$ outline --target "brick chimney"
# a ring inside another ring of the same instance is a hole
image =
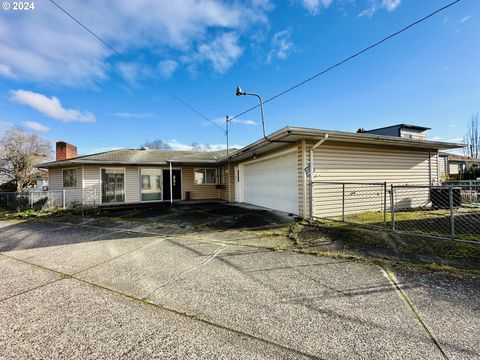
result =
[[[72,158],[77,157],[77,147],[74,146],[64,141],[59,141],[57,142],[56,143],[56,160],[64,160]]]

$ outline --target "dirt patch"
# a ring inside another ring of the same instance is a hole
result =
[[[316,251],[320,254],[324,252],[335,252],[339,254],[357,256],[374,260],[378,259],[424,265],[428,267],[437,267],[463,269],[480,271],[480,245],[438,240],[418,237],[377,230],[372,230],[359,227],[354,227],[339,223],[325,223],[317,223],[315,227],[305,223],[297,223],[290,227],[288,236],[293,246],[299,249]]]

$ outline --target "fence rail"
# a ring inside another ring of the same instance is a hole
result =
[[[473,183],[437,186],[429,185],[388,185],[384,183],[353,183],[313,182],[311,186],[313,198],[311,212],[312,218],[318,218],[349,223],[369,227],[387,229],[396,232],[480,244],[480,184]]]
[[[11,210],[22,210],[33,209],[38,210],[55,208],[66,209],[76,205],[81,205],[96,206],[98,202],[96,191],[96,189],[65,189],[61,190],[40,191],[22,192],[4,192],[0,193],[0,208]]]

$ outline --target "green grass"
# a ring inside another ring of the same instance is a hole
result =
[[[418,210],[400,211],[395,213],[395,227],[397,231],[403,231],[422,235],[426,235],[449,238],[450,236],[450,213],[448,209],[439,209],[437,210]],[[456,232],[454,237],[464,240],[469,240],[480,241],[480,209],[470,208],[456,208],[454,215]],[[384,222],[383,213],[371,211],[355,214],[349,214],[345,216],[345,222],[349,223],[375,227],[380,228],[384,228]],[[387,213],[386,220],[386,229],[392,229],[392,218],[391,213]],[[343,219],[337,216],[331,219],[335,221],[340,221]]]

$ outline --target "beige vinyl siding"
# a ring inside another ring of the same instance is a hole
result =
[[[429,162],[429,149],[415,149],[398,147],[372,146],[358,144],[331,142],[327,141],[314,151],[314,181],[319,182],[387,183],[387,187],[392,184],[409,184],[428,185],[431,178],[433,183],[438,183],[437,169],[438,165],[437,151],[432,149]],[[343,188],[339,185],[315,185],[313,194],[314,200],[314,216],[338,216],[341,212]],[[352,187],[346,191],[346,202],[355,200],[357,206],[347,209],[347,213],[370,211],[380,211],[383,206],[383,193],[380,187]],[[421,206],[426,204],[429,200],[428,188],[427,190],[418,191],[408,199],[396,199],[399,205],[408,203],[412,206]],[[315,144],[308,141],[305,151],[307,162],[309,162],[309,150]],[[309,200],[307,202],[305,211],[301,212],[302,216],[309,216]],[[310,184],[307,177],[306,181],[308,192]],[[300,195],[299,202],[303,201]]]
[[[125,203],[134,203],[140,201],[140,180],[139,167],[135,166],[129,166],[125,168]]]
[[[439,170],[439,175],[440,181],[446,180],[448,177],[448,158],[445,156],[439,156],[438,162]]]
[[[308,200],[308,194],[307,179],[305,169],[308,163],[306,149],[306,142],[307,141],[303,140],[299,143],[297,152],[298,166],[298,182],[299,186],[298,188],[299,214],[300,216],[307,217],[308,213],[309,205],[307,204]]]
[[[185,199],[185,192],[190,191],[190,200],[211,199],[220,199],[220,189],[218,189],[216,185],[212,184],[204,185],[200,185],[194,184],[194,168],[200,167],[203,168],[217,168],[217,166],[198,166],[196,167],[182,167],[182,199]]]
[[[74,203],[83,204],[82,177],[82,171],[81,167],[68,167],[66,168],[53,168],[49,169],[49,181],[50,201],[57,206],[63,206],[63,196],[65,196],[65,205],[68,206],[72,205]],[[75,169],[77,176],[77,181],[76,186],[72,187],[63,187],[63,169]]]
[[[85,192],[85,205],[96,205],[101,204],[101,191],[100,168],[97,166],[89,166],[85,165],[83,170],[84,176],[84,183],[83,181]]]
[[[220,198],[228,202],[235,202],[235,166],[232,164],[226,164],[220,167],[220,176],[224,176],[220,179],[223,179],[222,183],[223,187],[220,190]]]
[[[406,138],[416,139],[425,140],[427,139],[427,131],[418,131],[405,129],[401,129],[400,132],[400,136]]]

